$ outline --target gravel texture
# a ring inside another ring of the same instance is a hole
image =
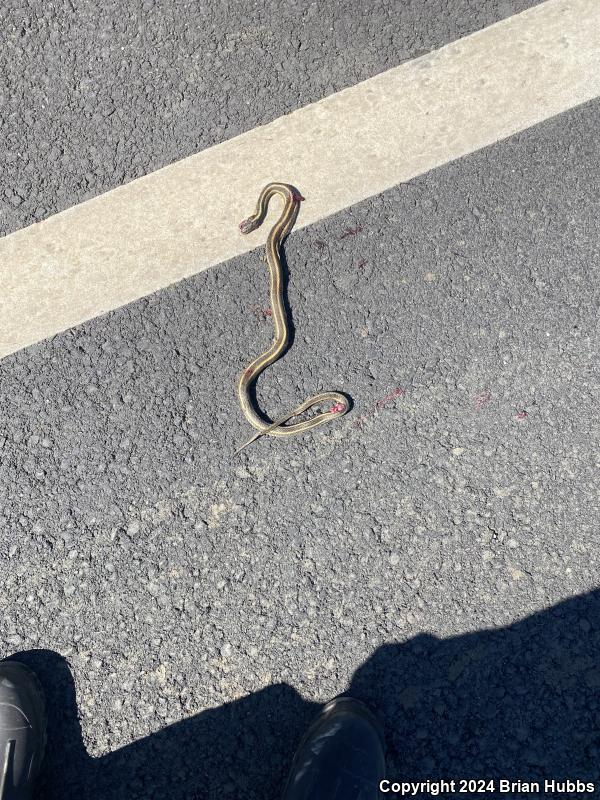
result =
[[[271,340],[264,267],[257,251],[0,361],[0,655],[16,652],[39,672],[49,696],[51,726],[43,798],[210,800],[223,797],[276,800],[296,743],[320,703],[347,689],[370,704],[386,724],[391,778],[576,778],[600,781],[600,596],[598,588],[599,469],[598,364],[600,106],[596,101],[291,235],[286,247],[295,338],[289,354],[260,378],[259,405],[274,416],[318,389],[337,388],[353,397],[354,410],[337,424],[289,442],[261,439],[235,459],[232,452],[250,433],[236,402],[235,381],[240,369]],[[32,196],[44,214],[56,209],[52,182],[62,182],[69,203],[134,176],[128,156],[145,140],[142,172],[203,145],[177,131],[168,142],[147,141],[144,92],[128,78],[127,91],[142,104],[118,169],[114,159],[88,190],[69,183],[80,167],[69,161],[43,177],[33,154],[35,186],[8,226],[30,222]],[[80,142],[111,138],[83,118],[72,123]],[[413,29],[406,57],[443,43]],[[170,32],[164,45],[165,69],[181,33]],[[281,113],[266,95],[263,120]],[[255,108],[233,125],[252,126]],[[324,88],[313,83],[302,103]],[[26,152],[39,146],[34,131]],[[360,78],[349,67],[344,82]]]
[[[530,0],[401,0],[353,0],[297,3],[293,0],[233,0],[209,3],[180,0],[93,1],[89,0],[3,0],[0,9],[0,234],[10,232],[275,118],[536,4]]]
[[[0,365],[2,403],[0,555],[7,567],[0,594],[2,650],[54,650],[33,655],[61,703],[73,675],[82,737],[72,709],[62,716],[46,775],[49,798],[73,794],[84,781],[86,797],[164,797],[175,751],[172,797],[276,796],[296,739],[317,703],[350,687],[379,711],[387,725],[391,775],[417,776],[591,774],[597,777],[599,604],[595,593],[539,612],[597,585],[598,477],[598,104],[591,104],[292,235],[286,247],[295,337],[290,353],[260,378],[260,406],[275,415],[321,387],[350,393],[355,408],[337,425],[291,441],[259,440],[235,459],[231,453],[250,432],[238,409],[234,385],[238,372],[270,339],[265,270],[257,251],[6,359]],[[77,752],[64,761],[63,738]],[[48,664],[62,664],[56,681]]]

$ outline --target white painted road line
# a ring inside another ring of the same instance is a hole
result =
[[[10,235],[0,241],[0,357],[10,353],[263,244],[268,226],[245,238],[238,233],[238,222],[252,211],[260,188],[270,180],[288,181],[298,186],[306,198],[297,225],[305,226],[433,168],[477,150],[600,95],[600,0],[550,0],[540,5],[306,107]]]

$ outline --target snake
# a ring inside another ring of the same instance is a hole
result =
[[[295,187],[287,183],[271,182],[266,185],[259,194],[254,213],[239,224],[239,231],[246,235],[257,229],[264,222],[271,199],[278,196],[283,200],[283,210],[268,235],[266,246],[266,261],[269,272],[269,296],[274,329],[274,338],[269,348],[250,363],[240,375],[237,387],[238,399],[245,418],[256,430],[255,434],[236,451],[236,454],[261,436],[286,437],[296,436],[331,422],[348,412],[350,405],[349,400],[344,394],[334,391],[326,391],[313,395],[292,410],[271,422],[265,420],[254,406],[251,394],[252,386],[263,371],[279,359],[288,350],[290,335],[283,294],[283,274],[281,262],[281,246],[295,224],[301,204],[305,199]],[[314,406],[326,406],[330,407],[304,420],[284,425],[288,420],[301,414]]]

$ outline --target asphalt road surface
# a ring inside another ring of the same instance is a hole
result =
[[[386,724],[390,778],[412,780],[471,777],[534,780],[569,777],[600,782],[599,434],[598,422],[600,106],[596,100],[292,234],[286,245],[288,292],[295,332],[291,351],[258,381],[259,406],[274,417],[319,389],[339,389],[352,397],[353,410],[336,424],[290,441],[263,438],[234,458],[234,450],[251,433],[239,410],[234,385],[240,370],[270,342],[266,273],[257,250],[0,361],[0,655],[18,652],[41,673],[52,712],[44,798],[278,798],[297,740],[319,704],[347,689],[371,705]],[[135,8],[108,2],[101,12],[75,0],[52,5],[8,3],[0,12],[8,80],[1,94],[2,155],[0,223],[5,234],[519,11],[533,3],[419,2],[338,5],[143,3]]]

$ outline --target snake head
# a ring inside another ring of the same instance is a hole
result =
[[[253,231],[257,226],[255,218],[251,217],[240,222],[239,227],[240,232],[245,235]]]

